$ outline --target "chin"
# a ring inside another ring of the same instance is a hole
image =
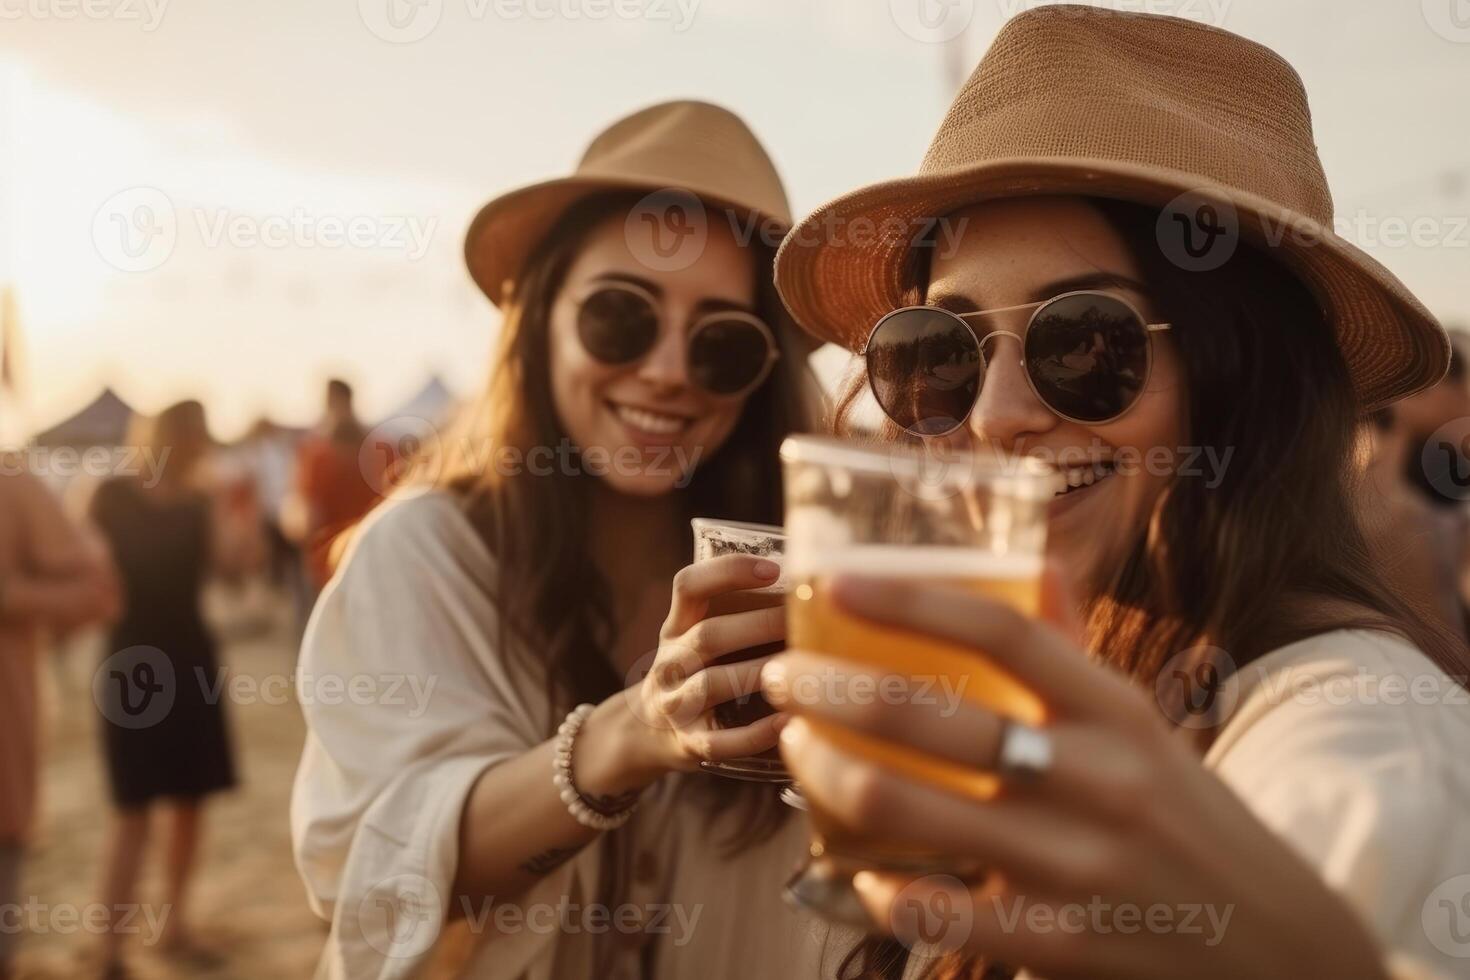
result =
[[[1135,476],[1115,476],[1071,500],[1055,502],[1051,508],[1047,538],[1047,555],[1065,568],[1078,589],[1084,591],[1109,580],[1130,554],[1136,530],[1140,525],[1142,508],[1135,495],[1143,488],[1135,485]]]
[[[1086,567],[1099,556],[1103,539],[1115,531],[1119,515],[1115,506],[1119,483],[1123,478],[1113,476],[1098,485],[1056,497],[1049,508],[1047,533],[1048,551],[1073,568]]]
[[[606,486],[615,492],[626,496],[642,498],[654,498],[668,495],[681,488],[681,484],[686,485],[680,478],[669,476],[660,476],[640,475],[636,476],[607,473],[599,477]]]

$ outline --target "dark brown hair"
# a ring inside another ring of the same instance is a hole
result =
[[[1371,555],[1355,509],[1357,482],[1354,453],[1360,419],[1352,383],[1329,324],[1306,287],[1264,252],[1242,243],[1230,260],[1214,271],[1186,272],[1169,262],[1155,238],[1156,212],[1137,205],[1100,200],[1093,201],[1136,257],[1154,305],[1173,328],[1182,368],[1189,440],[1195,446],[1234,450],[1217,487],[1197,478],[1174,477],[1131,536],[1126,559],[1092,587],[1083,606],[1087,640],[1093,655],[1151,689],[1162,666],[1179,653],[1204,658],[1208,648],[1224,649],[1238,669],[1286,644],[1335,629],[1376,629],[1405,637],[1463,685],[1468,670],[1466,651],[1383,579]],[[896,977],[901,975],[907,954],[896,942],[871,938],[851,953],[839,975],[846,977]],[[928,974],[934,980],[965,980],[1008,975],[997,965],[952,954],[938,962]],[[916,252],[910,271],[911,302],[923,302],[929,257]],[[861,392],[862,378],[853,378],[840,399],[837,420],[841,426]],[[1321,613],[1324,602],[1342,612]]]
[[[545,674],[549,705],[543,729],[548,738],[574,704],[601,701],[623,689],[624,682],[608,656],[617,629],[607,582],[587,551],[593,475],[574,465],[541,476],[522,466],[509,473],[453,454],[455,450],[516,449],[523,455],[534,447],[570,445],[552,402],[549,315],[568,271],[589,232],[607,218],[636,206],[639,195],[609,195],[582,201],[564,214],[531,254],[506,306],[489,386],[476,407],[464,417],[447,453],[428,463],[427,470],[459,496],[469,520],[495,557],[501,572],[489,586],[499,619],[499,647],[505,655],[531,657]],[[701,460],[687,487],[672,494],[669,504],[687,517],[706,516],[774,524],[783,523],[778,447],[788,433],[808,428],[816,398],[803,351],[788,342],[795,336],[772,285],[773,253],[756,241],[757,313],[775,329],[782,355],[768,378],[748,398],[735,428],[716,453]],[[711,778],[688,781],[689,799],[727,817],[731,833],[716,844],[726,857],[774,833],[788,815],[770,788]],[[624,890],[630,856],[618,833],[603,836],[605,876],[599,888],[611,906]],[[711,221],[724,211],[709,207]]]

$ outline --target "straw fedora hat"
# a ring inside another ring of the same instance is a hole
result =
[[[582,199],[608,191],[689,194],[705,207],[731,212],[745,226],[778,239],[791,227],[792,219],[785,191],[773,163],[753,133],[739,117],[724,108],[700,101],[673,101],[649,107],[617,121],[594,139],[572,175],[527,186],[493,199],[480,210],[468,229],[464,252],[472,278],[497,307],[508,299],[528,256],[566,210]]]
[[[902,280],[908,253],[936,221],[956,209],[987,200],[1032,195],[1081,195],[1120,199],[1209,219],[1227,244],[1238,239],[1263,247],[1310,288],[1337,334],[1363,411],[1372,409],[1437,382],[1448,368],[1449,340],[1438,322],[1389,271],[1333,232],[1333,204],[1313,139],[1308,103],[1300,78],[1278,54],[1233,34],[1183,19],[1071,5],[1036,7],[1008,21],[955,100],[916,175],[856,190],[819,208],[786,238],[777,260],[777,288],[799,324],[815,335],[857,351],[880,316],[903,305]],[[1160,246],[1171,253],[1161,221]],[[1176,260],[1186,269],[1193,253]]]

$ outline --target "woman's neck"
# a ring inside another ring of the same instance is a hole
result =
[[[590,552],[609,587],[619,630],[614,652],[615,667],[625,670],[657,641],[658,629],[667,613],[672,575],[690,560],[684,530],[685,517],[679,498],[669,495],[647,498],[621,494],[601,484],[592,495],[590,519]]]
[[[135,479],[136,486],[145,493],[160,499],[169,500],[186,495],[193,490],[193,482],[188,475],[163,474],[151,484],[141,479]]]
[[[621,584],[630,584],[647,577],[647,572],[668,567],[679,568],[689,557],[682,554],[684,516],[678,500],[674,496],[640,497],[620,493],[600,484],[592,496],[590,517],[591,553],[617,595]],[[641,570],[643,575],[630,574]]]

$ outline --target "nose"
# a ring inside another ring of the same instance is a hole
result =
[[[1021,360],[1020,338],[1007,334],[992,337],[986,347],[986,371],[977,402],[968,419],[967,425],[971,436],[977,443],[994,447],[1008,453],[1019,451],[1028,437],[1039,435],[1055,427],[1059,420],[1036,396],[1027,379]]]
[[[676,389],[686,387],[689,382],[687,371],[687,338],[685,330],[680,326],[684,321],[678,318],[679,311],[666,309],[658,338],[653,347],[639,364],[637,374],[641,381],[660,389]]]

